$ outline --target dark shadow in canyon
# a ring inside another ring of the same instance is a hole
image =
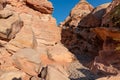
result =
[[[95,57],[98,56],[98,51],[99,51],[98,47],[99,49],[98,45],[101,46],[103,45],[100,45],[102,42],[98,40],[98,37],[95,37],[95,40],[92,39],[88,40],[83,37],[84,36],[79,35],[79,32],[78,34],[74,33],[75,32],[71,29],[62,29],[61,38],[62,45],[63,43],[64,45],[75,57],[82,65],[90,69],[90,68]],[[94,80],[99,76],[97,75],[92,73],[90,70],[86,69],[83,70],[79,69],[78,71],[82,72],[85,76],[86,77],[81,77],[78,79],[70,79],[73,80]],[[91,52],[89,51],[88,50],[89,47],[85,45],[88,45],[86,44],[94,45],[94,49],[93,47]],[[91,73],[93,76],[93,78],[92,79],[88,79],[90,75]],[[88,35],[91,33],[89,30],[85,29],[86,30]],[[92,41],[93,40],[93,43]],[[96,43],[98,44],[95,44]]]
[[[81,72],[86,76],[84,77],[77,78],[75,79],[70,79],[73,80],[95,80],[99,77],[95,75],[88,70],[86,69],[79,69],[77,70]]]
[[[14,78],[11,80],[23,80],[20,78]]]

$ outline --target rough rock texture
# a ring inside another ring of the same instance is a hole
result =
[[[48,72],[46,76],[46,80],[71,80],[68,78],[67,77],[66,75],[62,75],[64,74],[60,71],[59,71],[53,67],[49,66],[47,68],[47,72]]]
[[[59,77],[57,80],[64,80],[69,80],[68,76],[66,72],[66,65],[71,62],[73,61],[74,57],[68,50],[68,49],[63,46],[60,42],[61,38],[60,33],[61,35],[61,29],[56,25],[56,21],[52,16],[53,8],[52,3],[46,0],[0,0],[0,80],[37,80],[41,79],[52,80],[56,80],[55,78]],[[46,68],[44,71],[44,67],[48,67],[47,70],[49,72],[46,72]],[[53,66],[52,68],[50,67],[49,69],[49,65]],[[61,52],[56,50],[61,49]],[[51,73],[53,71],[56,73]],[[42,76],[41,74],[42,71]]]
[[[103,49],[99,51],[99,56],[96,57],[94,61],[92,69],[93,71],[98,73],[98,74],[102,73],[103,74],[104,72],[104,75],[109,74],[113,74],[115,75],[119,73],[120,71],[120,59],[119,61],[120,57],[119,46],[120,41],[119,43],[120,38],[118,37],[120,34],[118,31],[115,31],[104,28],[95,28],[95,30],[94,30],[100,38],[104,40],[103,47]]]
[[[4,10],[3,9],[6,5],[6,0],[0,0],[0,10]]]
[[[117,76],[105,77],[97,79],[98,80],[116,80],[120,79],[120,75],[115,75]]]
[[[49,58],[55,61],[62,62],[67,62],[65,61],[69,62],[73,62],[72,61],[74,57],[71,53],[71,56],[69,51],[67,51],[69,50],[64,47],[63,46],[62,44],[58,44],[53,47],[49,49],[48,56]]]
[[[120,4],[119,6],[120,2],[119,0],[113,0],[111,4],[109,6],[106,11],[106,13],[103,18],[102,23],[103,26],[110,27],[115,27],[119,26],[119,8]]]
[[[53,7],[51,3],[46,0],[42,1],[43,0],[26,0],[26,4],[30,7],[31,7],[36,10],[42,12],[40,13],[51,14],[53,10]]]
[[[64,22],[60,24],[60,28],[56,26],[56,21],[51,15],[53,11],[53,7],[51,3],[47,0],[0,0],[0,80],[71,80],[94,80],[99,77],[104,76],[104,77],[97,80],[119,80],[120,70],[120,40],[119,23],[120,25],[119,17],[119,13],[120,1],[118,0],[114,0],[109,6],[109,3],[105,4],[99,6],[94,9],[86,0],[81,0],[72,10],[70,14]],[[95,74],[91,73],[90,70],[92,70]],[[60,43],[63,42],[64,46]],[[71,61],[76,60],[75,62]],[[68,63],[72,62],[71,64]]]
[[[61,42],[73,53],[74,53],[76,57],[79,61],[81,63],[85,66],[89,67],[95,74],[99,76],[99,77],[103,76],[106,78],[100,78],[100,80],[118,80],[120,76],[116,76],[120,74],[120,44],[120,30],[119,25],[120,23],[119,18],[120,18],[119,14],[120,10],[120,1],[118,0],[113,0],[112,3],[109,3],[101,5],[92,10],[88,15],[86,15],[82,18],[76,18],[78,19],[78,23],[76,25],[73,23],[71,24],[72,20],[74,23],[74,20],[70,16],[69,19],[70,21],[67,22],[66,20],[59,26],[62,27],[62,38]],[[72,74],[72,70],[70,70],[71,76],[73,80],[81,80],[81,76],[75,69],[76,73],[77,74]],[[85,0],[81,0],[81,5],[84,1],[85,3]],[[78,12],[80,12],[79,9]],[[72,76],[76,75],[75,76],[75,77]],[[84,56],[81,55],[86,55]],[[87,56],[87,58],[85,57],[86,56]],[[88,58],[88,62],[87,60]],[[82,60],[83,59],[85,60]],[[74,70],[73,71],[74,73]],[[112,77],[109,77],[110,76]]]
[[[78,24],[82,18],[83,18],[93,10],[93,6],[89,4],[86,0],[81,0],[71,11],[69,15],[64,22],[61,23],[60,26],[71,27],[77,27]]]
[[[105,74],[103,75],[110,74],[114,74],[112,75],[120,74],[120,59],[119,61],[120,57],[119,59],[120,48],[119,47],[120,39],[119,35],[120,37],[119,26],[119,8],[118,8],[120,4],[120,1],[116,0],[113,0],[113,1],[107,9],[106,15],[105,13],[102,23],[103,22],[102,24],[104,24],[103,26],[107,28],[97,28],[93,29],[93,33],[94,31],[98,36],[99,38],[103,40],[103,45],[102,49],[98,52],[99,54],[95,59],[93,63],[92,70],[98,73],[99,74]]]
[[[79,20],[76,26],[74,27],[70,25],[67,25],[67,24],[71,24],[71,22],[66,22],[66,20],[63,22],[65,24],[62,26],[62,35],[61,36],[62,36],[62,40],[61,41],[71,52],[75,53],[76,55],[81,53],[90,53],[94,55],[96,55],[97,52],[98,52],[99,49],[101,48],[98,46],[97,45],[100,45],[101,40],[98,40],[98,38],[95,33],[95,34],[91,31],[91,28],[93,28],[93,26],[95,26],[94,23],[96,23],[97,20],[94,20],[94,21],[92,20],[93,22],[92,23],[88,23],[88,25],[86,24],[87,21],[86,20],[88,20],[88,22],[89,22],[89,19],[95,19],[95,18],[99,18],[100,19],[101,15],[103,15],[105,13],[102,10],[105,9],[105,7],[109,4],[102,5],[98,7],[93,10],[93,7],[90,7],[91,5],[89,3],[85,1],[80,1],[79,4],[77,4],[77,6],[75,6],[75,8],[73,8],[72,12],[73,11],[72,14],[76,14],[76,16],[78,16],[81,15],[81,18],[76,17]],[[82,26],[82,25],[78,25],[78,23],[80,23],[82,20],[83,24],[85,24],[85,25]],[[74,21],[74,20],[72,20],[72,17],[70,17],[71,21]],[[76,14],[76,12],[79,12],[79,14]],[[84,14],[84,12],[87,14]],[[101,14],[101,15],[98,15],[98,14]],[[80,10],[82,9],[83,11]],[[88,16],[89,18],[87,19]],[[77,6],[79,6],[78,8]],[[84,15],[83,17],[82,15]],[[95,18],[93,16],[95,16]],[[89,24],[91,24],[90,26]],[[96,49],[94,49],[95,47]],[[84,7],[87,6],[87,7]],[[99,12],[99,13],[96,13]],[[79,8],[80,7],[80,9]],[[77,11],[75,12],[75,11]],[[90,12],[92,12],[90,13]],[[90,18],[90,17],[92,17]],[[101,22],[99,21],[99,22]],[[84,23],[84,22],[86,22]],[[76,9],[77,8],[77,9]],[[84,8],[85,8],[85,9]],[[91,15],[92,15],[92,16]],[[86,18],[86,19],[85,19]],[[91,20],[90,20],[91,21]],[[92,25],[93,24],[93,25]],[[98,24],[97,25],[98,25]]]
[[[85,27],[94,27],[101,26],[102,18],[106,11],[106,9],[110,4],[111,3],[107,3],[103,4],[97,7],[89,14],[80,21],[78,26]]]
[[[25,77],[26,74],[24,72],[16,71],[11,71],[3,73],[0,77],[0,80],[17,80],[15,79],[19,80]]]

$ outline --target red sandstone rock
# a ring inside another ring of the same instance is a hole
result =
[[[97,22],[100,22],[95,19],[100,18],[102,14],[103,13],[99,13],[101,14],[99,17],[98,15],[100,14],[95,14],[98,11],[104,8],[105,7],[107,6],[105,5],[101,7],[101,6],[93,10],[93,8],[87,1],[83,0],[83,1],[81,0],[72,10],[69,17],[59,26],[62,26],[62,38],[61,42],[72,52],[76,54],[85,53],[93,54],[96,55],[97,51],[101,48],[98,46],[101,41],[97,39],[96,34],[94,34],[91,30],[91,28],[96,27]],[[83,25],[79,24],[81,25],[77,24],[81,22],[82,21],[83,21]],[[93,14],[95,15],[89,15],[89,13]],[[88,20],[88,24],[87,26],[87,22]],[[94,49],[95,48],[97,49]]]
[[[103,72],[101,73],[108,74],[117,74],[119,73],[120,65],[120,59],[119,61],[120,55],[119,46],[118,44],[120,43],[119,39],[120,40],[118,36],[120,35],[120,33],[116,31],[112,31],[112,30],[110,31],[109,29],[101,28],[95,28],[95,31],[98,36],[104,40],[103,49],[99,51],[99,56],[96,57],[93,64],[92,69],[94,71],[98,73]]]
[[[27,6],[28,6],[36,10],[42,12],[40,13],[51,14],[53,12],[53,8],[51,3],[46,0],[26,0],[26,2]]]
[[[102,18],[106,11],[106,8],[111,4],[109,3],[105,3],[107,4],[103,4],[97,7],[89,14],[84,18],[81,20],[78,26],[85,27],[96,27],[101,26]]]
[[[111,4],[110,4],[106,10],[106,12],[102,20],[102,26],[112,27],[116,26],[114,27],[120,26],[114,23],[117,22],[119,20],[117,19],[117,21],[113,19],[115,18],[118,18],[119,15],[119,12],[117,13],[115,12],[119,11],[120,2],[119,0],[113,0]],[[118,7],[118,8],[117,9],[117,7]],[[117,14],[114,14],[115,13]]]
[[[64,22],[63,21],[61,25],[68,27],[77,27],[79,22],[82,20],[80,19],[82,19],[93,10],[93,6],[89,4],[86,0],[81,0],[71,11],[69,16],[68,16]]]

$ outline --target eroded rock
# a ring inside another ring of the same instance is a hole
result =
[[[29,75],[36,76],[37,76],[37,73],[40,67],[41,60],[40,59],[40,54],[35,51],[32,49],[21,49],[20,51],[16,52],[17,53],[13,55],[14,65],[15,63],[16,67],[29,74]]]

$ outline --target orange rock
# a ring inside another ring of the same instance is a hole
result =
[[[26,4],[27,6],[32,8],[36,10],[41,12],[42,13],[47,14],[51,14],[53,12],[53,8],[51,3],[49,1],[43,0],[26,0]]]
[[[108,8],[106,9],[106,12],[105,15],[103,16],[103,19],[102,19],[102,26],[113,27],[114,25],[116,28],[117,26],[115,26],[114,19],[116,17],[115,15],[118,15],[119,16],[119,12],[118,13],[114,15],[115,11],[117,11],[117,8],[116,8],[118,5],[120,5],[120,1],[119,0],[113,0],[112,3],[108,6]],[[119,18],[116,21],[117,22]],[[118,10],[118,11],[120,11]],[[119,8],[118,8],[119,9]],[[116,10],[115,10],[116,9]],[[119,26],[119,25],[118,26]]]
[[[120,33],[118,31],[114,31],[104,28],[96,28],[94,29],[98,36],[99,35],[104,41],[103,45],[102,50],[99,51],[99,55],[96,57],[95,58],[92,68],[92,69],[94,72],[100,74],[98,73],[102,73],[104,75],[113,74],[115,75],[119,73],[120,63],[120,59],[119,61],[120,55],[119,47],[120,41],[119,42],[120,38],[119,37]]]
[[[67,26],[71,27],[69,26],[73,27],[77,27],[78,25],[78,24],[81,20],[82,19],[87,15],[93,10],[93,6],[90,4],[85,0],[81,0],[71,11],[70,14],[62,24],[64,26],[69,27]]]
[[[120,37],[120,32],[118,31],[111,30],[106,28],[95,28],[91,30],[93,30],[93,32],[94,32],[103,40],[105,41],[107,38],[108,37],[112,38],[113,39],[118,39],[119,41]]]
[[[19,69],[20,69],[25,72],[29,74],[29,75],[36,76],[37,76],[38,73],[37,73],[40,67],[41,60],[40,59],[40,54],[35,51],[32,49],[23,49],[19,51],[15,54],[14,54],[12,58],[13,58],[15,66]]]
[[[70,53],[62,44],[59,44],[55,45],[55,46],[50,48],[48,51],[48,57],[52,60],[58,62],[65,62],[63,63],[67,62],[65,63],[69,62],[72,62],[74,59],[74,55],[73,57],[72,53]]]

